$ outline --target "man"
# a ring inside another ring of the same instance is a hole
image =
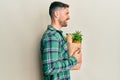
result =
[[[62,27],[66,27],[67,25],[67,21],[70,19],[69,14],[69,5],[64,3],[55,1],[56,2],[52,2],[49,8],[49,14],[51,18],[51,25],[48,25],[48,27],[46,31],[44,33],[41,40],[41,53],[43,66],[44,80],[70,80],[70,68],[78,63],[81,63],[82,61],[80,54],[81,54],[81,50],[78,48],[79,49],[75,51],[73,56],[69,57],[68,54],[67,44],[62,34],[62,31],[60,30]]]

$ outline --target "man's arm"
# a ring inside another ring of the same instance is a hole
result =
[[[64,71],[69,69],[77,63],[77,61],[75,57],[73,56],[64,60],[59,60],[59,44],[60,46],[59,42],[56,37],[52,36],[54,37],[49,37],[43,41],[44,47],[42,55],[43,66],[44,72],[46,75],[50,75],[58,73],[61,71]],[[68,54],[68,51],[65,51],[65,54]]]

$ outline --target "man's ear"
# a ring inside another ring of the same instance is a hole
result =
[[[59,16],[59,11],[55,11],[54,14],[54,15],[57,19]]]

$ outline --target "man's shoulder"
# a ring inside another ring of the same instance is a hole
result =
[[[58,35],[59,36],[57,32],[56,31],[46,30],[44,33],[42,38],[45,39],[53,38],[54,39],[58,39]]]

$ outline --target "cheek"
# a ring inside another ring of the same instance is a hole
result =
[[[62,15],[59,17],[61,21],[64,21],[69,20],[69,16],[67,15]]]
[[[66,20],[68,19],[68,16],[64,16],[63,19]]]
[[[63,21],[67,20],[66,19],[66,16],[62,16],[59,18]]]
[[[67,21],[68,20],[70,19],[69,15],[65,15],[64,17]]]

